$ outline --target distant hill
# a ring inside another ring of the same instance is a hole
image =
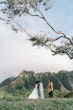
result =
[[[7,79],[0,83],[0,88],[10,93],[16,94],[21,93],[19,94],[23,94],[27,91],[33,89],[35,82],[38,80],[42,81],[44,88],[45,89],[47,89],[48,83],[48,81],[50,78],[53,82],[54,86],[54,90],[65,91],[69,91],[73,90],[73,71],[69,72],[70,71],[62,71],[64,70],[60,71],[57,73],[46,72],[42,73],[36,73],[32,71],[23,71],[16,77],[11,77]]]

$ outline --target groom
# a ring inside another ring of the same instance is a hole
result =
[[[44,92],[43,83],[40,81],[38,81],[38,88],[39,86],[38,90],[39,88],[40,98],[43,99],[44,99]]]

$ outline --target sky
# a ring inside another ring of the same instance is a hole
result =
[[[1,82],[7,78],[12,76],[16,76],[21,72],[24,70],[30,71],[31,70],[35,72],[35,73],[40,72],[54,72],[56,73],[61,70],[73,71],[73,60],[71,60],[65,55],[61,56],[61,55],[52,56],[51,52],[47,49],[43,47],[38,48],[37,46],[33,47],[30,42],[30,41],[27,40],[27,34],[23,32],[20,32],[16,33],[12,30],[10,26],[6,24],[2,21],[0,21],[0,82]],[[61,31],[65,33],[66,35],[71,36],[73,35],[73,16],[72,12],[73,8],[73,1],[71,0],[54,0],[53,4],[51,9],[45,13],[45,15],[47,19],[54,28],[58,31],[60,30]],[[18,18],[18,23],[19,21],[22,25],[24,22],[24,26],[29,32],[33,33],[31,32],[37,33],[35,32],[45,31],[45,32],[49,31],[49,27],[43,22],[37,18],[34,19],[34,18],[28,16],[23,19],[23,17],[21,21]],[[1,16],[2,16],[1,12],[0,15]],[[42,30],[41,28],[42,26]]]

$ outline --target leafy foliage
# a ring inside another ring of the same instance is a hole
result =
[[[65,97],[66,98],[72,98],[73,96],[73,91],[68,92],[70,93],[65,94],[64,98]]]

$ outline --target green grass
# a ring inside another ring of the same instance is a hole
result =
[[[24,100],[26,99],[20,100],[22,99],[17,100],[14,98],[11,100],[5,100],[7,99],[3,100],[0,100],[0,110],[73,110],[73,99],[58,98],[56,100],[55,98],[51,99],[47,99],[47,98],[43,100],[42,99],[34,100],[26,100],[28,99]]]
[[[62,97],[63,95],[60,91],[60,94],[56,92],[54,92],[54,98],[46,98],[42,100],[43,99],[33,100],[29,100],[27,99],[28,93],[25,98],[25,95],[14,95],[1,91],[0,92],[0,110],[73,110],[73,98],[59,98],[58,95]],[[49,94],[45,95],[48,96],[48,95]]]

